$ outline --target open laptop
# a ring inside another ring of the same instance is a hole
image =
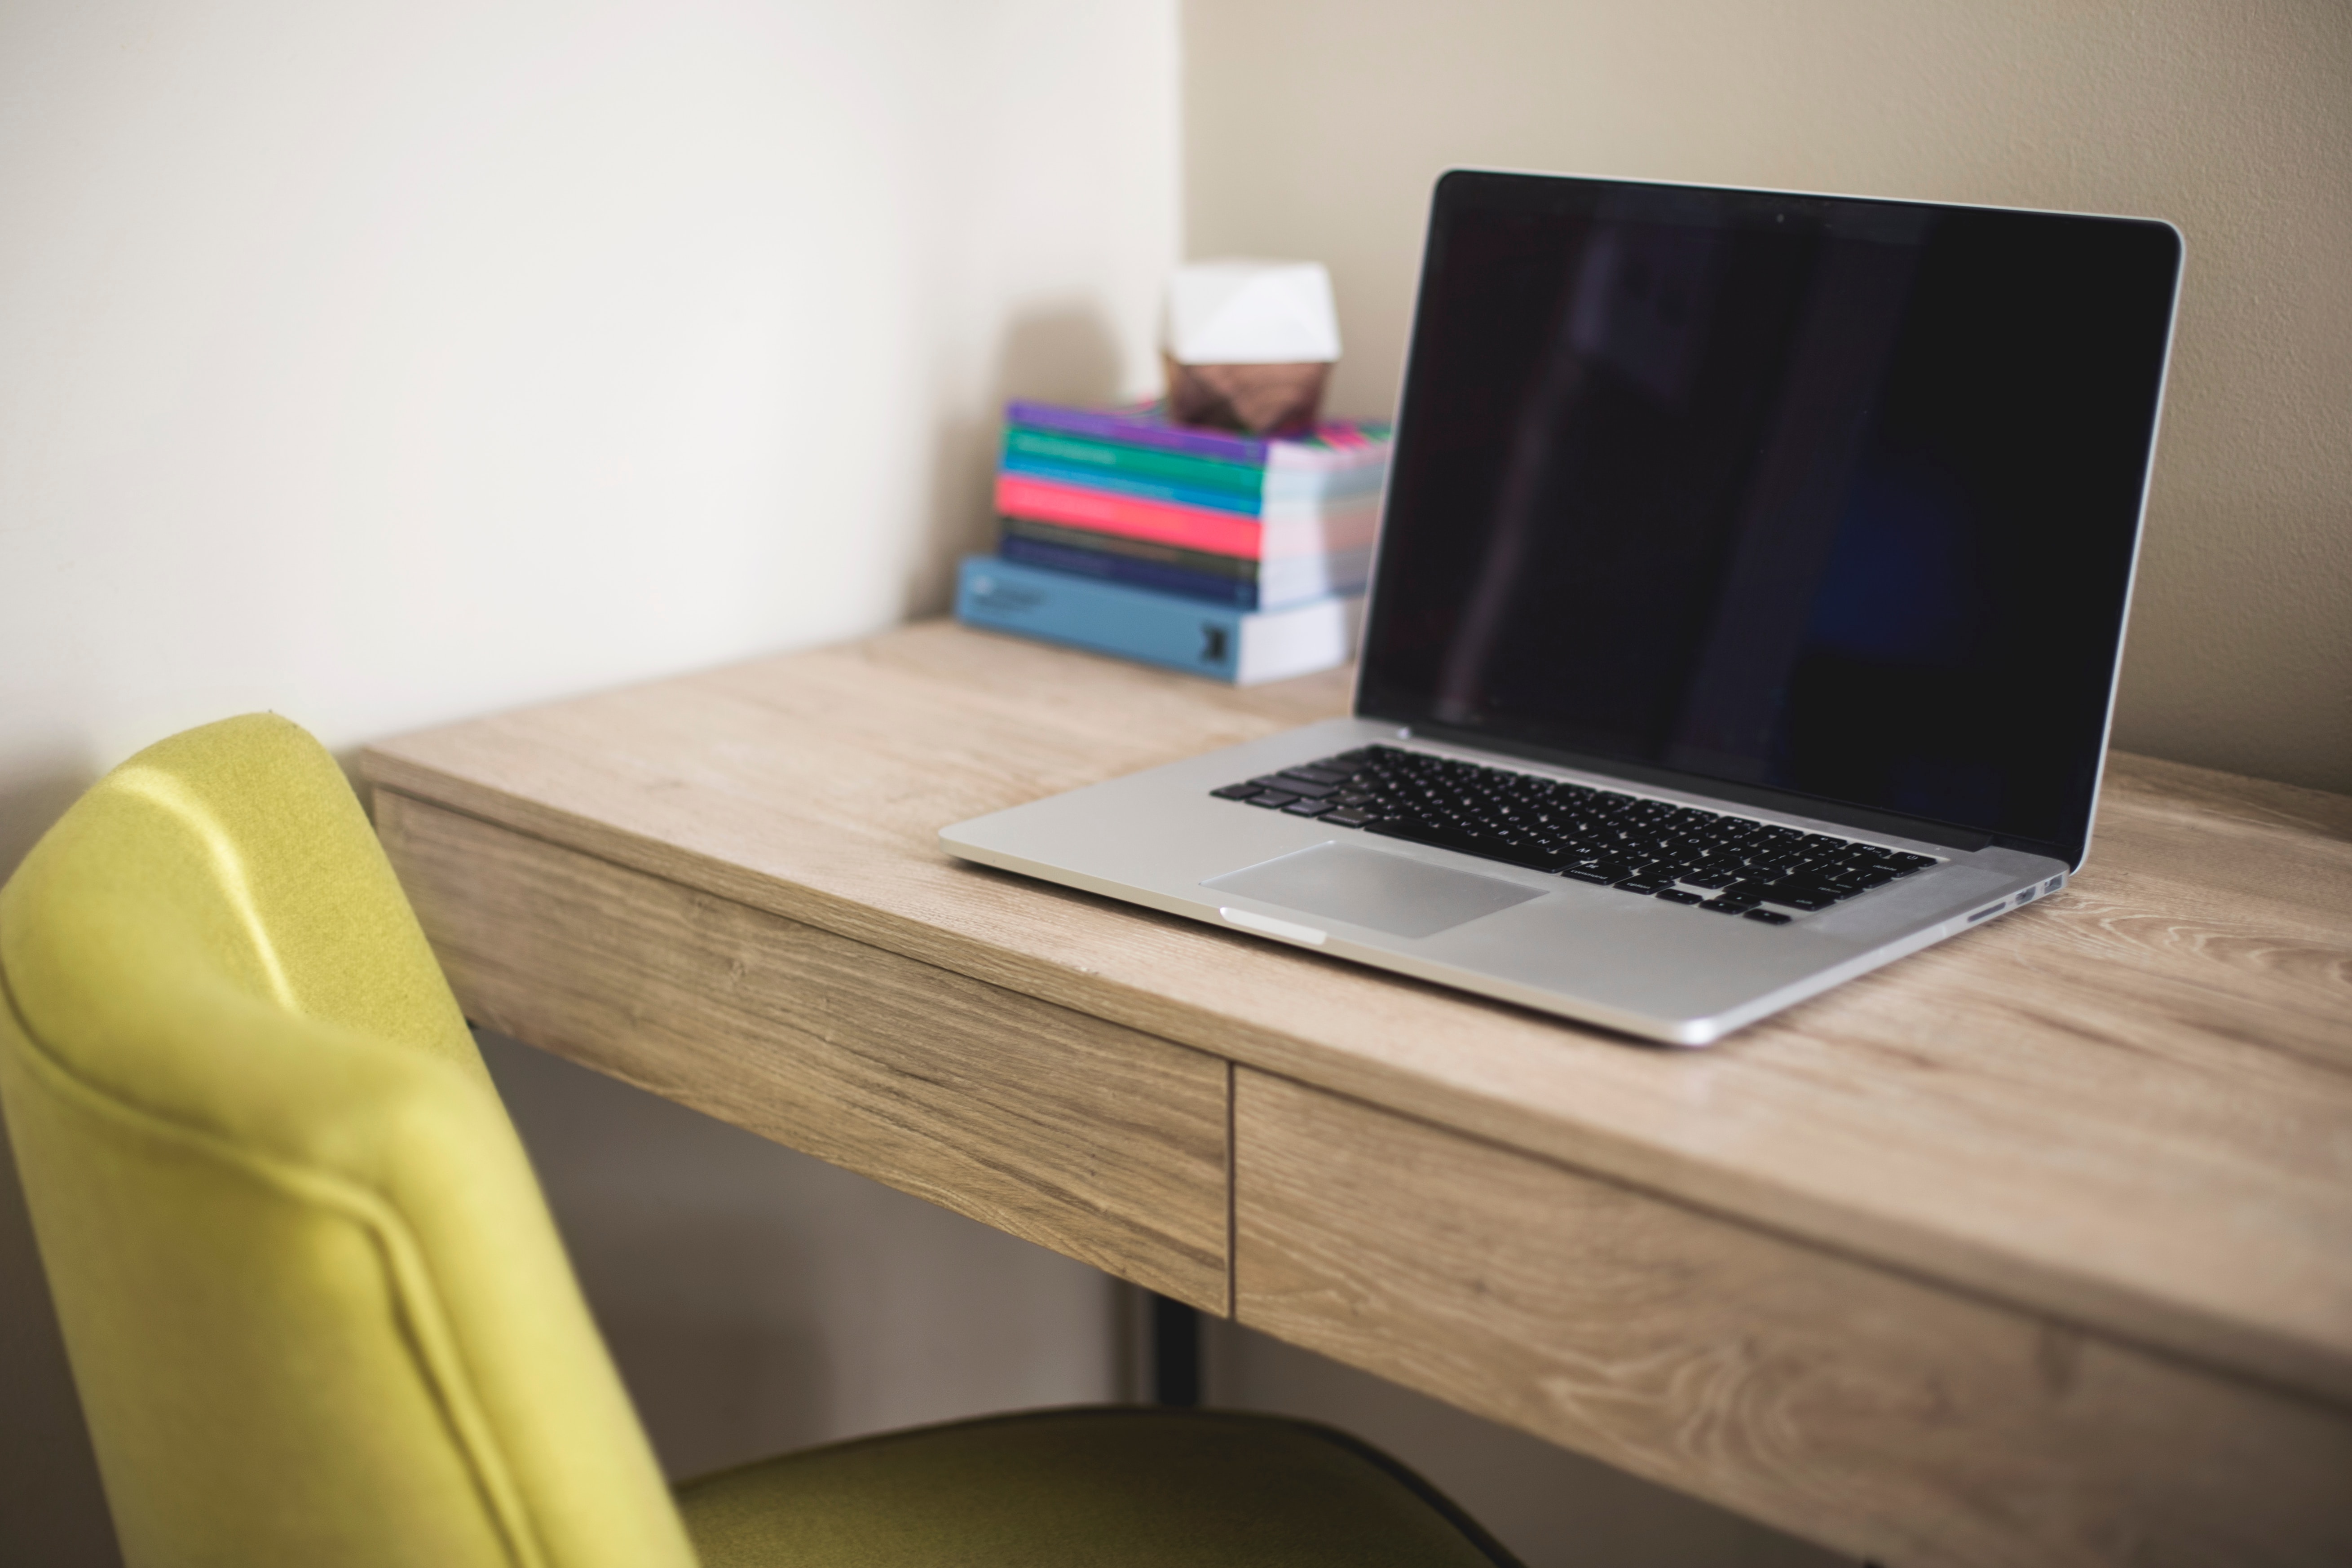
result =
[[[2182,243],[2160,221],[1457,170],[1436,184],[1352,716],[960,823],[940,835],[952,855],[1653,1038],[1697,1046],[1851,977],[2060,889],[2086,854],[2168,352]]]

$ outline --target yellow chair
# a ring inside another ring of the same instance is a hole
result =
[[[0,895],[0,1096],[124,1556],[130,1564],[311,1568],[684,1568],[688,1565],[1145,1564],[1488,1565],[1511,1560],[1472,1522],[1395,1462],[1327,1428],[1243,1415],[1107,1408],[1010,1415],[834,1445],[668,1489],[583,1303],[525,1158],[445,981],[356,801],[330,756],[294,724],[259,714],[215,724],[153,746],[101,780],[40,842]]]

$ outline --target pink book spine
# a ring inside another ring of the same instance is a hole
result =
[[[1264,535],[1260,522],[1230,513],[1117,495],[1010,474],[998,475],[994,503],[1004,515],[1078,527],[1252,560],[1262,558]]]

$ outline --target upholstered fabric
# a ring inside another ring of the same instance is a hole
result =
[[[1010,1416],[837,1445],[690,1483],[674,1503],[585,1310],[526,1161],[446,985],[366,821],[331,758],[293,724],[250,715],[153,746],[100,782],[38,845],[0,894],[0,1095],[126,1562],[135,1568],[692,1568],[698,1546],[709,1568],[1118,1567],[1475,1568],[1508,1560],[1407,1471],[1337,1433],[1268,1417],[1111,1409]]]
[[[1492,1568],[1513,1561],[1451,1505],[1391,1459],[1329,1428],[1272,1417],[1227,1413],[1097,1408],[1025,1414],[892,1434],[782,1457],[681,1486],[677,1497],[706,1568],[771,1568],[810,1563],[833,1568]]]
[[[589,1320],[521,1151],[443,979],[356,801],[331,757],[290,722],[251,715],[151,747],[100,782],[36,847],[0,895],[0,1094],[122,1548],[130,1564],[685,1567],[694,1561],[646,1440]]]

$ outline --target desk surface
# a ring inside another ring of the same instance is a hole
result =
[[[931,623],[844,646],[719,669],[408,736],[371,750],[363,766],[380,790],[1270,1074],[1923,1284],[2336,1409],[2352,1404],[2352,799],[2118,753],[2112,759],[2089,861],[2063,893],[1804,1004],[1702,1053],[1678,1052],[950,859],[933,837],[944,824],[1346,710],[1344,672],[1244,691]]]

